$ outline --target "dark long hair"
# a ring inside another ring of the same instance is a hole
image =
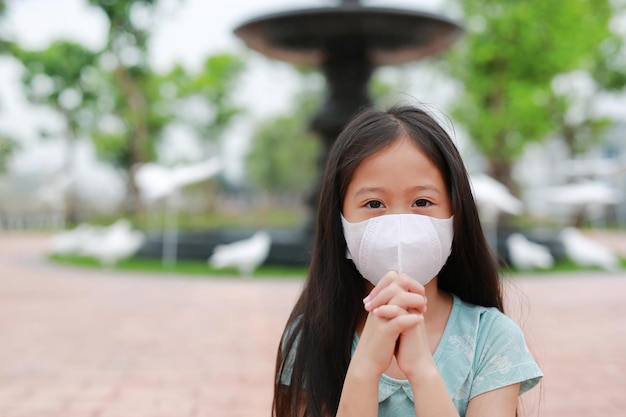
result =
[[[346,246],[340,216],[343,201],[348,185],[357,166],[367,157],[390,145],[403,134],[408,135],[439,169],[447,185],[454,216],[454,237],[451,254],[438,276],[438,287],[470,303],[503,310],[502,293],[497,264],[492,256],[483,233],[464,164],[456,147],[444,129],[426,112],[411,106],[398,106],[385,111],[370,108],[362,111],[344,128],[329,153],[322,181],[317,210],[316,227],[309,273],[299,298],[288,320],[277,358],[273,412],[276,417],[308,416],[312,417],[335,416],[351,354],[351,348],[358,318],[363,309],[362,300],[366,295],[365,281],[350,260],[346,259]]]

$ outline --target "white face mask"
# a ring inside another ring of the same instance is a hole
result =
[[[341,219],[348,250],[347,257],[352,260],[362,276],[375,285],[379,282],[386,273],[390,271],[405,273],[412,278],[425,285],[435,277],[442,268],[450,254],[453,237],[453,217],[446,219],[441,219],[415,214],[391,214],[374,217],[358,223],[350,223],[341,215]]]

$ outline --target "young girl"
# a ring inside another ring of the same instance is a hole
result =
[[[397,107],[385,112],[369,108],[355,117],[340,134],[329,155],[320,193],[315,239],[308,278],[287,323],[278,355],[273,410],[275,417],[300,416],[327,417],[336,416],[503,417],[516,415],[517,396],[536,385],[543,375],[528,350],[519,327],[503,313],[502,291],[496,264],[485,241],[462,158],[447,134],[428,114],[414,107]]]

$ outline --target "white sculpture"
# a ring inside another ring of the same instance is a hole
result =
[[[508,237],[506,242],[511,262],[513,266],[521,270],[525,270],[537,268],[544,269],[550,269],[554,264],[554,259],[548,247],[529,240],[521,233],[513,233]]]
[[[567,227],[561,231],[560,238],[563,244],[566,256],[578,265],[586,267],[599,267],[608,271],[614,271],[620,269],[620,262],[618,257],[607,247],[585,236],[577,229],[573,227]]]
[[[133,230],[130,222],[126,219],[119,219],[109,227],[101,227],[84,224],[79,225],[75,229],[57,234],[52,239],[49,246],[49,251],[54,254],[88,256],[98,259],[105,267],[112,267],[120,260],[134,255],[141,247],[145,239],[143,233],[137,230]]]
[[[524,207],[523,202],[511,194],[505,185],[485,174],[479,173],[470,175],[471,188],[480,213],[485,221],[490,222],[494,222],[500,213],[506,213],[516,215],[522,214]]]
[[[133,256],[141,247],[146,239],[141,231],[133,230],[130,222],[126,219],[120,219],[108,227],[94,226],[87,224],[80,224],[75,229],[59,233],[53,236],[48,247],[49,253],[60,255],[76,255],[93,257],[99,260],[105,267],[112,267],[120,260]]]
[[[57,233],[53,235],[48,245],[48,252],[55,255],[75,255],[79,253],[81,249],[85,244],[97,231],[96,227],[85,223],[81,223],[73,229]]]
[[[143,198],[149,201],[155,200],[169,196],[177,190],[185,186],[205,180],[212,177],[221,171],[222,167],[221,161],[217,158],[211,159],[184,166],[170,168],[154,163],[145,163],[138,167],[134,175],[137,184]]]
[[[493,251],[497,253],[498,249],[498,219],[501,213],[506,213],[514,215],[518,215],[522,213],[524,209],[523,202],[511,194],[505,185],[485,174],[478,173],[470,175],[470,180],[472,191],[477,207],[486,238]]]
[[[164,224],[162,252],[162,260],[163,264],[170,267],[176,264],[178,244],[178,226],[177,222],[179,191],[183,187],[209,179],[219,173],[222,169],[222,162],[218,157],[180,167],[168,168],[155,163],[147,163],[140,165],[134,173],[134,177],[143,199],[149,202],[153,202],[164,198],[166,206],[166,216]]]
[[[226,244],[217,245],[208,261],[209,265],[213,268],[218,269],[229,267],[235,267],[241,275],[250,276],[268,257],[271,245],[271,237],[269,233],[265,231],[259,231],[250,238]]]
[[[113,267],[119,260],[127,258],[135,254],[141,247],[145,239],[144,235],[141,231],[133,230],[130,222],[126,219],[119,219],[110,226],[99,228],[82,247],[79,252],[81,255],[93,257],[99,260],[101,264],[107,267]]]

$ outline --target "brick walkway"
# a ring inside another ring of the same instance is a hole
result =
[[[0,235],[0,417],[189,417],[193,416],[244,417],[269,415],[274,357],[278,338],[301,283],[288,280],[262,280],[169,278],[138,274],[72,269],[48,264],[41,258],[46,241],[43,235]],[[626,318],[623,308],[626,300],[626,272],[612,275],[591,273],[541,278],[529,276],[516,278],[509,298],[513,317],[521,323],[546,375],[542,388],[526,395],[522,416],[557,417],[622,417],[626,409]]]

